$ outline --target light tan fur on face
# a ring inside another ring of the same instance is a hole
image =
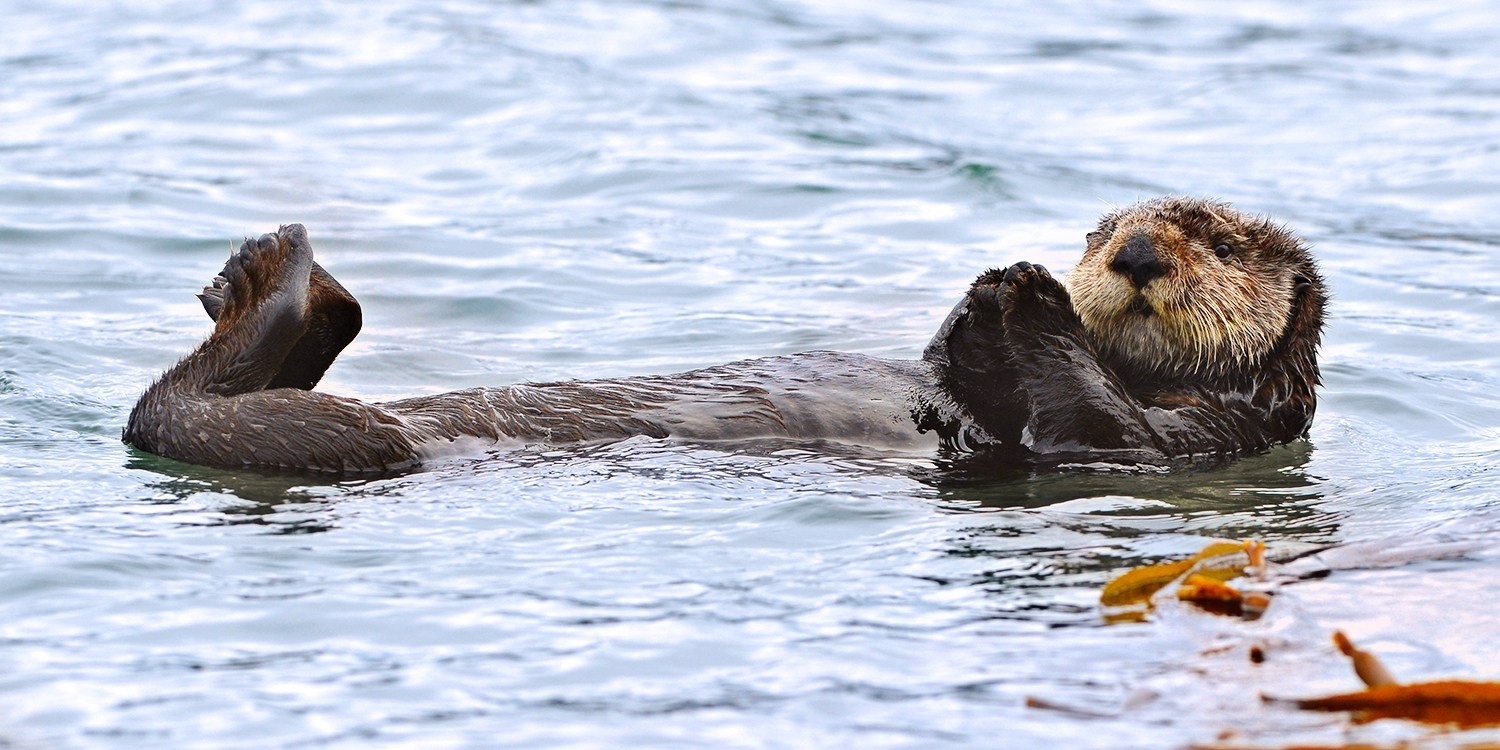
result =
[[[1089,233],[1086,254],[1065,281],[1075,308],[1098,347],[1143,369],[1165,375],[1215,374],[1256,365],[1273,349],[1291,318],[1296,272],[1275,244],[1290,236],[1264,219],[1244,215],[1226,204],[1183,198],[1167,198],[1136,204],[1106,215],[1095,232]],[[1111,264],[1128,239],[1140,233],[1149,236],[1164,273],[1137,290],[1126,275],[1111,269]],[[1226,260],[1218,257],[1213,248],[1223,242],[1234,250]]]

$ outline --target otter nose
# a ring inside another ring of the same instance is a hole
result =
[[[1129,277],[1137,289],[1144,287],[1151,280],[1163,275],[1165,270],[1155,252],[1150,237],[1143,233],[1137,233],[1128,239],[1123,247],[1117,253],[1110,265],[1111,269]]]

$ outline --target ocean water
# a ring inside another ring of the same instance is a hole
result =
[[[12,2],[0,9],[0,575],[0,745],[23,748],[514,747],[1131,747],[1418,740],[1440,747],[1492,736],[1305,713],[1261,699],[1353,690],[1358,684],[1327,638],[1340,628],[1408,680],[1500,677],[1500,553],[1500,61],[1492,3],[1081,1],[1011,6],[974,0],[589,2]],[[1089,473],[999,477],[955,470],[937,457],[885,456],[820,444],[766,443],[730,448],[644,440],[452,461],[404,476],[350,482],[201,469],[141,454],[118,441],[136,395],[210,328],[193,296],[242,237],[305,222],[322,262],[364,302],[365,329],[320,387],[370,400],[513,382],[668,372],[749,357],[824,348],[914,358],[974,274],[1024,259],[1066,271],[1099,213],[1168,192],[1214,196],[1283,221],[1312,241],[1333,290],[1319,416],[1308,440],[1212,470],[1161,475]],[[1285,553],[1331,545],[1326,576],[1286,585],[1266,618],[1252,623],[1170,612],[1148,623],[1105,626],[1096,605],[1099,587],[1125,568],[1195,551],[1209,539],[1251,537]]]

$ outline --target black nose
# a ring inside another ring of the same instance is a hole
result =
[[[1129,277],[1136,288],[1142,288],[1151,280],[1163,275],[1165,271],[1155,251],[1149,236],[1143,233],[1138,233],[1129,238],[1111,262],[1111,269]]]

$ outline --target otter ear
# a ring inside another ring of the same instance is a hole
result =
[[[1118,221],[1112,216],[1105,216],[1100,222],[1093,231],[1086,233],[1086,241],[1091,245],[1105,241],[1117,231],[1118,225]]]
[[[1312,281],[1305,276],[1299,274],[1293,277],[1293,290],[1295,294],[1300,294],[1306,290],[1311,285]]]

